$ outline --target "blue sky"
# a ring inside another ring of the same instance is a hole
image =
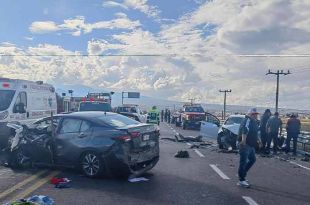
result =
[[[310,57],[243,57],[239,54],[258,55],[256,54],[296,55],[310,53],[310,1],[272,0],[114,0],[29,0],[25,1],[9,0],[2,0],[0,6],[0,76],[50,82],[60,89],[69,86],[84,88],[84,86],[99,90],[112,90],[116,92],[129,91],[140,91],[143,95],[186,102],[190,98],[196,98],[198,102],[211,103],[222,103],[222,96],[218,93],[219,89],[233,89],[227,104],[267,106],[274,106],[275,90],[275,79],[265,75],[268,69],[289,69],[294,73],[281,79],[280,106],[304,109],[309,109],[310,87],[309,88]],[[161,56],[140,57],[138,56],[96,57],[100,54],[156,54]],[[82,58],[78,53],[90,55]],[[1,56],[7,53],[14,56]],[[50,57],[56,53],[57,57]],[[41,56],[30,56],[34,54]]]
[[[58,32],[46,33],[37,35],[30,32],[29,28],[32,23],[38,21],[52,21],[60,25],[66,19],[71,19],[77,16],[84,16],[86,23],[92,23],[100,21],[108,21],[114,19],[116,13],[120,12],[124,13],[132,20],[140,20],[142,29],[147,30],[155,34],[160,31],[161,24],[168,24],[173,22],[168,20],[163,20],[163,23],[159,22],[154,18],[150,17],[138,10],[132,9],[126,9],[119,7],[103,7],[103,3],[108,1],[96,0],[56,0],[50,1],[30,0],[26,1],[10,0],[1,0],[0,15],[1,20],[0,25],[0,42],[9,42],[24,47],[33,46],[45,43],[62,45],[61,46],[66,49],[86,52],[86,48],[87,42],[91,39],[103,39],[112,40],[110,36],[125,31],[121,29],[110,30],[106,29],[102,30],[96,30],[88,34],[77,36],[73,36],[65,32]],[[160,18],[165,19],[178,20],[181,16],[194,10],[200,5],[194,1],[188,0],[166,1],[161,1],[153,0],[148,3],[159,8],[160,8]],[[122,3],[122,1],[116,1],[114,2]],[[25,39],[27,38],[33,38],[33,40]]]

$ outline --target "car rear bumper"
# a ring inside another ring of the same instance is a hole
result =
[[[134,151],[130,149],[129,148],[128,150],[129,146],[115,146],[113,150],[111,155],[107,158],[105,158],[106,160],[108,172],[111,172],[111,174],[123,173],[127,173],[130,176],[138,176],[150,170],[156,165],[159,160],[159,147],[158,142],[155,146],[155,147],[147,149],[138,151]]]
[[[201,121],[186,121],[183,123],[185,123],[187,127],[198,128],[200,128],[201,124]]]

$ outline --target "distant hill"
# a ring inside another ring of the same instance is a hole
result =
[[[163,99],[147,96],[141,96],[141,99],[130,99],[124,98],[124,104],[138,104],[144,110],[148,110],[155,104],[159,109],[163,109],[167,108],[172,109],[178,109],[183,106],[184,102],[181,102]],[[77,85],[64,85],[60,86],[56,86],[56,92],[60,94],[66,92],[68,97],[68,90],[73,90],[73,96],[86,96],[88,92],[110,92],[106,90],[100,90],[85,86]],[[227,105],[227,113],[245,113],[251,108],[250,106],[234,105]],[[223,109],[223,104],[209,104],[203,103],[202,105],[206,111],[215,113],[213,112],[221,113]],[[114,107],[122,104],[122,93],[115,93],[112,97],[112,106]],[[281,113],[302,113],[310,115],[310,110],[284,109],[280,108],[279,111]],[[258,112],[263,113],[265,109],[270,107],[258,107]],[[274,108],[270,108],[272,112],[274,112]]]

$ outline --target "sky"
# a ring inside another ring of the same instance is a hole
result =
[[[89,87],[99,90],[120,92],[125,91],[140,91],[142,95],[177,101],[187,101],[191,98],[195,98],[197,102],[219,104],[223,102],[223,94],[218,90],[231,89],[227,99],[227,104],[274,107],[276,76],[267,74],[268,70],[275,71],[279,69],[285,71],[290,70],[292,74],[280,77],[280,87],[279,106],[283,108],[310,109],[310,0],[304,0],[150,0],[115,0],[111,1],[95,0],[30,0],[26,1],[10,0],[1,0],[0,5],[0,77],[34,80],[42,80],[60,88],[70,85],[77,87]]]

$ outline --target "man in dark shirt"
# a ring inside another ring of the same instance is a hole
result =
[[[279,131],[281,136],[282,132],[282,122],[280,118],[279,117],[279,113],[277,112],[275,112],[274,116],[270,117],[268,121],[267,120],[266,130],[268,134],[267,149],[268,153],[269,152],[271,143],[272,140],[273,142],[273,150],[274,154],[277,154],[278,149],[279,133]]]
[[[247,173],[249,170],[254,164],[256,160],[255,151],[255,147],[257,146],[258,138],[258,129],[257,117],[258,113],[256,108],[253,108],[248,111],[248,113],[245,118],[242,122],[239,129],[239,152],[240,158],[238,174],[239,176],[239,180],[238,185],[244,187],[249,187],[250,185],[246,178]]]
[[[264,153],[266,153],[267,150],[266,149],[268,136],[267,135],[266,126],[267,122],[271,115],[271,113],[270,109],[266,109],[262,117],[261,116],[260,127],[261,136],[262,146],[261,151]]]
[[[300,132],[301,127],[301,123],[300,121],[295,114],[292,114],[287,122],[286,127],[287,132],[286,147],[286,152],[287,154],[290,150],[290,142],[292,138],[293,140],[293,155],[296,155],[297,141],[298,136]]]

